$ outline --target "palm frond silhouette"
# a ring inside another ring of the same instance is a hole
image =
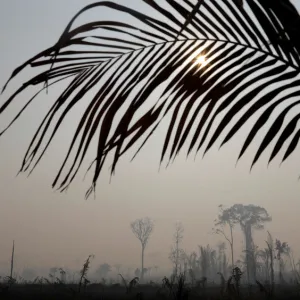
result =
[[[185,145],[188,155],[203,148],[205,154],[227,130],[227,134],[221,140],[221,146],[228,142],[254,114],[256,119],[244,141],[238,160],[242,156],[264,125],[269,124],[268,129],[254,156],[252,167],[272,141],[277,140],[269,158],[269,163],[281,151],[284,144],[288,145],[281,161],[287,159],[296,148],[300,135],[297,125],[300,113],[296,113],[292,119],[285,123],[288,113],[295,111],[300,103],[300,41],[299,37],[300,18],[296,8],[287,0],[224,0],[220,1],[208,0],[139,0],[149,7],[149,11],[155,12],[155,17],[110,1],[101,1],[87,6],[77,13],[54,45],[36,55],[15,70],[4,87],[27,66],[39,69],[48,65],[48,68],[25,82],[0,108],[1,115],[16,97],[31,86],[42,86],[1,133],[5,132],[20,116],[37,95],[63,80],[67,80],[67,85],[47,114],[35,134],[25,155],[20,171],[32,171],[40,161],[65,118],[80,101],[88,102],[86,110],[82,113],[64,161],[53,183],[53,187],[63,191],[70,185],[78,173],[93,138],[98,138],[95,158],[89,168],[94,168],[92,184],[86,195],[94,191],[97,180],[109,153],[113,153],[112,174],[120,158],[134,145],[138,145],[135,156],[144,146],[163,120],[170,118],[162,148],[160,164],[166,159],[171,162]],[[100,20],[74,27],[75,21],[84,13],[97,8],[105,9],[121,15],[117,20]],[[122,17],[130,18],[129,22],[122,21]],[[274,119],[275,109],[281,110]],[[97,90],[92,96],[88,93],[93,89]],[[204,57],[199,65],[199,56]],[[71,159],[70,168],[66,166]],[[55,127],[50,131],[52,123]]]

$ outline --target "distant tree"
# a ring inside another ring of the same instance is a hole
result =
[[[111,272],[111,266],[108,264],[106,263],[104,263],[102,264],[98,267],[96,271],[96,275],[102,278],[106,278],[109,272]]]
[[[242,251],[246,253],[245,259],[246,267],[247,265],[247,254],[249,255],[251,263],[253,263],[253,268],[255,268],[255,279],[257,279],[256,276],[257,270],[259,273],[262,266],[262,264],[259,259],[260,257],[260,251],[258,246],[253,243],[251,249],[249,250],[244,250]]]
[[[56,277],[56,273],[57,273],[59,269],[57,267],[54,267],[50,268],[49,272],[49,276],[53,283],[55,281]]]
[[[268,232],[268,237],[266,242],[268,251],[269,251],[270,263],[270,274],[271,286],[271,290],[270,292],[271,296],[272,296],[274,292],[275,282],[274,263],[274,256],[275,258],[274,251],[274,245],[273,238],[269,231]]]
[[[180,253],[179,262],[180,260],[179,267],[179,273],[183,272],[185,274],[187,273],[189,266],[190,259],[190,255],[188,254],[183,250]]]
[[[144,267],[143,270],[143,275],[144,277],[147,273],[148,275],[149,269]]]
[[[261,259],[263,263],[264,269],[265,274],[264,274],[267,281],[269,282],[271,281],[270,274],[270,252],[268,248],[265,248],[260,250],[259,249],[258,254],[259,258]]]
[[[140,277],[141,273],[140,269],[138,268],[137,268],[134,273],[134,274],[136,277]]]
[[[132,268],[130,267],[127,268],[126,277],[128,279],[130,279],[132,275]]]
[[[152,232],[154,227],[154,223],[153,222],[150,218],[146,217],[146,218],[137,219],[131,223],[131,228],[133,233],[137,238],[140,241],[142,249],[141,262],[141,271],[142,269],[141,276],[141,280],[143,280],[144,262],[144,252],[148,242],[150,236]]]
[[[218,251],[218,255],[217,259],[218,263],[217,262],[218,268],[218,272],[222,272],[222,273],[226,278],[227,265],[227,260],[225,250],[226,250],[226,246],[224,242],[217,244]]]
[[[254,247],[252,235],[252,230],[255,229],[259,230],[264,228],[264,223],[272,220],[265,208],[259,206],[251,205],[236,204],[227,209],[224,209],[222,215],[226,216],[232,224],[239,224],[241,228],[245,238],[246,249],[246,258],[247,272],[248,282],[252,283],[255,282],[256,272],[254,251]]]
[[[120,270],[122,266],[123,265],[118,263],[114,265],[114,269],[115,268],[117,273],[119,274],[120,272]]]
[[[275,243],[276,257],[277,261],[278,259],[279,269],[279,279],[280,283],[284,283],[283,273],[284,263],[282,255],[288,255],[289,248],[287,242],[281,242],[280,240],[276,239]]]
[[[178,274],[178,269],[180,262],[180,258],[182,254],[183,250],[183,249],[180,248],[180,244],[183,238],[183,234],[184,230],[183,225],[179,222],[178,221],[175,225],[175,232],[173,237],[174,241],[174,244],[171,248],[171,250],[169,254],[169,258],[172,263],[174,267],[174,275],[177,276]]]
[[[213,228],[214,232],[221,235],[226,239],[230,246],[231,254],[231,261],[232,271],[234,268],[234,247],[233,230],[235,222],[234,221],[234,216],[231,215],[232,211],[228,209],[224,209],[223,205],[219,205],[219,213],[218,217],[215,221],[215,228]],[[229,228],[230,232],[230,236],[228,236],[225,232],[225,228],[226,224]]]
[[[21,274],[22,277],[26,280],[32,281],[33,279],[37,277],[36,271],[34,269],[30,268],[24,268],[24,269]]]
[[[66,272],[63,268],[59,268],[59,270],[58,270],[60,274],[60,279],[62,283],[66,283]]]
[[[290,261],[291,269],[292,267],[292,273],[293,271],[295,281],[298,282],[300,281],[300,274],[297,270],[296,265],[294,258],[293,252],[290,246],[287,246],[287,255]]]
[[[208,245],[206,247],[200,246],[198,246],[200,255],[199,260],[200,265],[201,267],[202,277],[209,277],[207,276],[213,277],[217,274],[216,259],[216,251],[213,249]]]

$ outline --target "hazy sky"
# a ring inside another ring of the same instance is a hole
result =
[[[255,146],[250,149],[235,168],[235,162],[241,146],[241,139],[246,131],[241,131],[231,142],[220,150],[216,146],[202,159],[201,153],[194,162],[193,157],[187,160],[183,154],[167,169],[162,168],[158,173],[159,161],[164,128],[160,129],[136,159],[130,164],[131,155],[122,158],[110,185],[108,165],[98,182],[96,198],[85,201],[84,196],[90,182],[82,181],[84,169],[67,193],[54,192],[50,187],[64,156],[64,146],[68,146],[70,136],[78,123],[72,123],[72,117],[64,126],[35,172],[28,179],[24,173],[16,177],[30,139],[53,99],[51,92],[48,96],[44,93],[24,115],[0,140],[0,188],[1,192],[0,209],[0,268],[8,268],[12,241],[16,240],[16,268],[21,269],[25,266],[58,266],[65,265],[79,268],[86,257],[91,253],[95,254],[97,263],[107,262],[111,264],[118,263],[139,267],[140,259],[140,245],[132,233],[129,226],[130,222],[137,218],[148,216],[155,221],[155,228],[146,251],[146,266],[159,264],[162,268],[170,266],[167,257],[171,245],[175,222],[180,220],[185,228],[183,246],[188,251],[197,250],[197,245],[211,244],[213,247],[219,239],[209,233],[218,212],[218,204],[229,206],[236,203],[251,203],[265,207],[274,219],[266,228],[277,238],[288,242],[296,254],[300,252],[300,245],[298,235],[300,200],[300,183],[297,179],[300,172],[300,167],[297,150],[279,169],[279,160],[274,161],[267,169],[267,152],[249,174],[250,161],[253,157]],[[0,35],[1,41],[0,54],[1,58],[0,81],[1,86],[5,83],[12,70],[29,58],[55,42],[72,16],[86,4],[95,1],[67,0],[25,0],[0,0]],[[0,97],[2,101],[31,74],[29,70],[13,82],[5,94]],[[265,230],[254,235],[255,242],[262,246],[267,234]],[[0,129],[9,119],[9,113],[0,118]],[[139,7],[139,0],[127,0],[134,7]],[[28,93],[16,100],[21,103]],[[80,110],[73,114],[73,119],[80,115]],[[98,19],[106,16],[99,11]],[[240,241],[237,248],[241,249],[242,245]],[[236,237],[241,237],[238,229]],[[90,156],[87,163],[94,157]]]

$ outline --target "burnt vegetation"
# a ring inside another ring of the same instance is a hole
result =
[[[12,251],[10,276],[0,277],[1,296],[5,299],[34,299],[34,297],[48,299],[176,299],[298,299],[300,295],[300,259],[296,261],[292,250],[288,243],[273,238],[269,231],[266,231],[266,240],[260,247],[255,244],[253,237],[254,230],[263,230],[266,222],[271,222],[271,218],[266,209],[253,205],[236,204],[228,208],[220,206],[213,233],[222,238],[214,247],[207,245],[198,245],[194,251],[189,252],[184,249],[184,228],[182,223],[175,223],[173,241],[174,245],[170,248],[169,260],[172,266],[168,275],[164,275],[157,266],[152,266],[149,259],[145,261],[143,252],[140,268],[130,269],[121,264],[111,265],[105,262],[92,270],[94,255],[88,255],[81,269],[77,271],[58,267],[50,269],[48,276],[38,276],[34,270],[27,269],[20,274],[14,272],[14,257],[15,245]],[[136,237],[136,232],[143,232],[143,237],[147,232],[147,241],[151,243],[150,234],[155,226],[151,218],[141,218],[131,223],[130,228]],[[244,236],[245,247],[241,252],[236,249],[234,236],[240,230]],[[232,232],[232,240],[225,237]]]

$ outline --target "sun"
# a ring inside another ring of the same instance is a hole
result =
[[[202,65],[204,65],[206,62],[206,57],[203,55],[199,55],[196,59],[197,64]]]

